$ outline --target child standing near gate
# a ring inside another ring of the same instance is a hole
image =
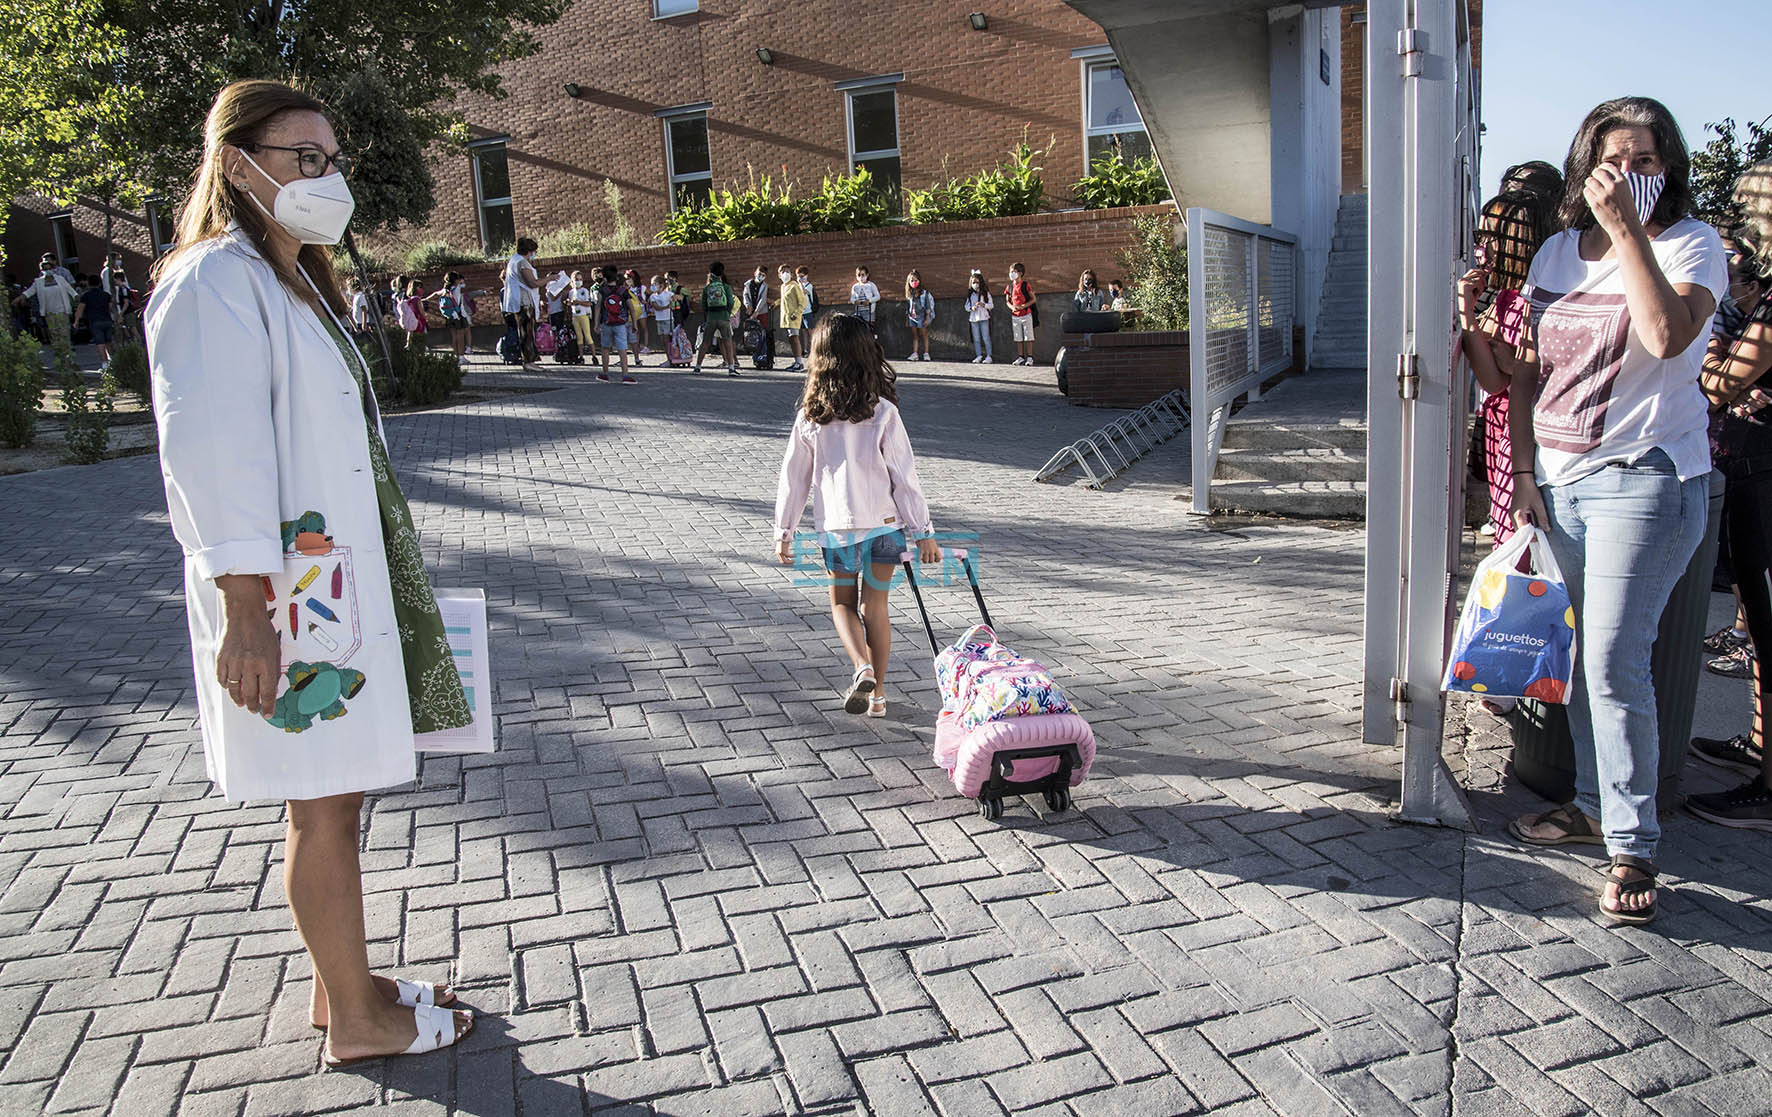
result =
[[[810,493],[814,498],[814,519],[830,580],[832,619],[854,671],[843,701],[846,712],[884,718],[886,711],[883,683],[892,643],[887,594],[909,532],[924,564],[942,561],[917,473],[912,448],[896,404],[895,377],[868,323],[853,315],[835,315],[820,323],[812,332],[805,384],[779,477],[775,514],[778,559],[785,566],[793,563],[793,537]]]

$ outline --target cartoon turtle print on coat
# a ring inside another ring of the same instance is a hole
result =
[[[291,551],[310,556],[326,555],[332,551],[332,538],[326,534],[326,520],[321,513],[309,510],[295,520],[281,523],[282,546],[286,553]]]
[[[314,716],[329,721],[344,716],[348,711],[343,700],[357,696],[367,679],[362,672],[325,662],[315,663],[296,661],[285,670],[290,687],[277,699],[273,713],[268,720],[271,725],[292,733],[300,733],[312,727]]]

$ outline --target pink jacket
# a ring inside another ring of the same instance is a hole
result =
[[[904,528],[911,540],[934,533],[931,519],[917,474],[911,445],[895,404],[881,399],[870,418],[859,422],[837,421],[822,425],[809,423],[797,412],[781,470],[775,512],[775,527],[778,540],[790,539],[798,525],[810,490],[814,498],[814,525],[819,532],[875,529],[886,526]]]

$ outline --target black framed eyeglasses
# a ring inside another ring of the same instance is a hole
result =
[[[277,150],[297,153],[299,173],[305,178],[316,179],[326,176],[328,165],[336,169],[340,175],[349,177],[353,164],[353,157],[341,152],[329,156],[316,147],[295,147],[249,142],[236,145],[243,150],[254,153],[266,150]]]

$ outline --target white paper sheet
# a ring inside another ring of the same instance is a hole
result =
[[[488,653],[487,615],[484,591],[479,589],[439,588],[434,593],[474,721],[467,727],[415,735],[415,748],[421,752],[456,753],[490,753],[495,750],[493,706],[493,685]]]

